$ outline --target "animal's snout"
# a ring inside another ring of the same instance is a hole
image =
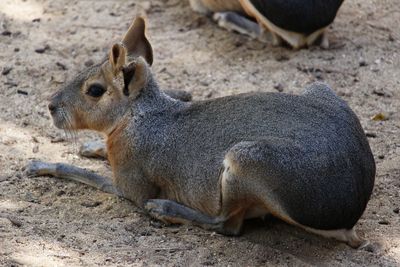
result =
[[[57,108],[55,104],[51,103],[49,103],[48,108],[51,114],[53,115],[55,112]]]

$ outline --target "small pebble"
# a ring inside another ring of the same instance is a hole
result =
[[[13,68],[11,67],[4,67],[1,73],[3,75],[8,75]]]
[[[115,17],[120,16],[120,15],[114,12],[110,12],[109,14],[110,16],[114,16]]]
[[[41,54],[45,52],[45,51],[50,49],[50,46],[49,45],[45,45],[45,46],[40,48],[36,48],[34,51],[37,53]]]
[[[380,224],[383,225],[388,225],[391,223],[387,220],[385,219],[383,219],[377,222]]]
[[[5,36],[10,36],[12,34],[11,31],[6,30],[2,32],[2,35]]]
[[[90,66],[94,65],[94,61],[91,59],[90,59],[86,61],[85,60],[84,64],[86,67],[90,67]]]
[[[22,226],[22,222],[19,220],[15,218],[9,217],[8,218],[8,219],[12,224],[13,225],[17,227],[21,227]]]
[[[366,59],[360,59],[359,64],[360,67],[364,67],[369,65],[368,64],[365,60]]]
[[[273,85],[274,89],[275,89],[279,92],[283,92],[284,88],[282,84],[281,83],[277,83]]]
[[[66,141],[65,140],[65,138],[61,137],[57,137],[59,136],[52,138],[50,142],[53,143],[58,143]]]
[[[393,212],[397,214],[399,214],[400,210],[400,208],[396,208],[392,210],[394,211]]]
[[[19,84],[13,81],[7,81],[3,83],[5,84],[3,85],[9,85],[11,87],[17,87],[18,85]]]
[[[56,62],[56,66],[57,66],[62,70],[67,70],[66,64],[65,66],[64,64],[60,62]]]
[[[374,138],[378,137],[377,136],[376,133],[372,132],[367,132],[365,133],[367,137]]]
[[[384,159],[386,157],[383,155],[379,155],[378,158],[380,159]]]
[[[24,95],[28,95],[28,92],[25,91],[20,89],[17,89],[17,93],[20,94]]]
[[[96,207],[100,205],[101,204],[103,203],[99,201],[90,202],[88,201],[84,201],[86,202],[82,202],[81,205],[81,206],[88,207]]]
[[[371,92],[374,94],[379,96],[388,97],[392,97],[392,94],[388,92],[387,92],[382,88],[378,89],[375,89]]]
[[[66,192],[64,190],[60,190],[56,192],[56,196],[61,196],[65,194]]]
[[[209,86],[209,83],[206,81],[200,81],[200,84],[204,86]]]

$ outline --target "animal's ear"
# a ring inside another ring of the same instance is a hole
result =
[[[122,44],[117,44],[114,44],[111,49],[109,55],[109,60],[111,67],[113,75],[116,76],[122,69],[125,64],[126,60],[126,50]]]
[[[150,43],[146,37],[145,31],[146,29],[146,25],[145,20],[141,17],[137,17],[131,25],[123,38],[122,42],[126,48],[128,56],[138,57],[140,56],[144,58],[149,65],[152,65],[153,61],[153,53],[152,48]]]
[[[124,82],[124,86],[123,91],[124,95],[129,96],[129,98],[136,98],[140,93],[147,85],[149,73],[149,67],[146,61],[141,57],[137,57],[134,61],[130,63],[122,69]]]

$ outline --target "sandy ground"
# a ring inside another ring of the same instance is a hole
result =
[[[212,21],[192,12],[187,2],[178,0],[131,1],[1,0],[0,5],[0,150],[0,266],[139,266],[146,265],[187,266],[217,265],[248,266],[277,265],[300,266],[316,265],[321,266],[400,266],[400,108],[399,80],[400,74],[400,9],[398,0],[346,0],[335,22],[329,29],[331,48],[325,51],[315,46],[307,50],[293,51],[285,47],[276,48],[218,28]],[[343,244],[312,235],[273,219],[248,221],[241,237],[227,237],[188,226],[165,226],[151,219],[127,201],[76,183],[47,177],[29,178],[23,174],[23,166],[32,159],[71,163],[94,170],[104,175],[111,176],[107,162],[82,158],[77,155],[79,144],[86,140],[100,137],[91,133],[78,133],[76,138],[69,137],[51,125],[46,100],[61,84],[75,75],[78,71],[102,58],[112,42],[118,40],[137,13],[146,12],[149,20],[149,35],[155,51],[154,72],[162,88],[187,90],[192,92],[195,99],[212,98],[241,92],[282,90],[288,93],[300,93],[305,85],[318,79],[328,82],[354,109],[367,133],[377,164],[376,186],[371,200],[357,227],[360,234],[375,244],[367,250],[354,250]],[[375,121],[370,118],[382,112],[387,120]]]

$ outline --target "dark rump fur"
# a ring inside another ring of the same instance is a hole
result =
[[[343,2],[343,0],[249,0],[258,11],[267,19],[277,26],[283,29],[299,33],[310,34],[318,30],[331,24],[334,20],[338,10]]]

